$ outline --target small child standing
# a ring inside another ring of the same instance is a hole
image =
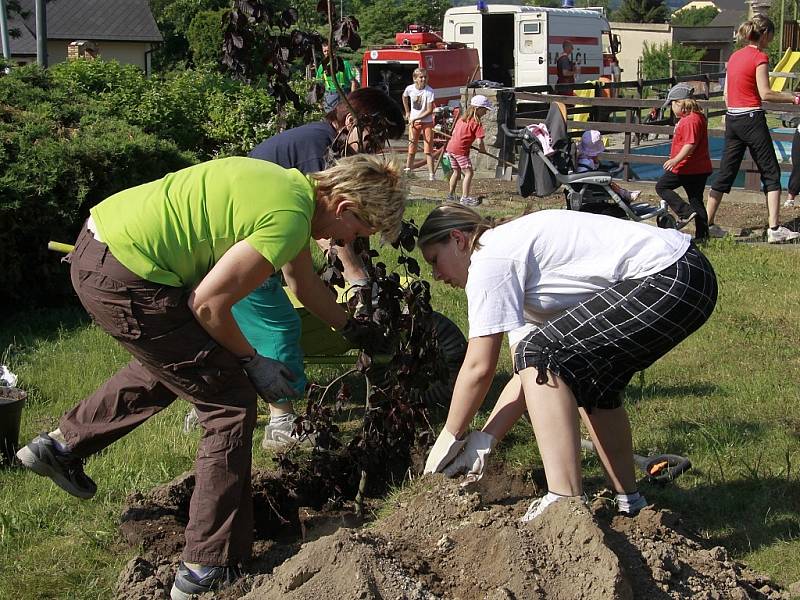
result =
[[[707,122],[697,102],[691,98],[694,90],[689,86],[677,84],[669,91],[665,105],[670,102],[673,115],[679,119],[673,135],[669,159],[663,165],[665,171],[656,184],[656,192],[678,216],[677,229],[681,229],[694,219],[695,225],[695,240],[704,242],[709,236],[708,216],[703,201],[704,191],[707,180],[712,171],[708,145]],[[687,193],[688,203],[683,200],[674,190],[682,186]]]
[[[414,83],[406,87],[403,93],[403,101],[405,116],[409,124],[409,140],[407,164],[405,169],[406,173],[412,170],[418,142],[421,134],[423,138],[423,148],[426,159],[430,181],[435,180],[434,164],[432,153],[434,121],[433,117],[434,101],[434,93],[431,87],[427,85],[428,74],[426,69],[418,68],[413,71],[413,79]]]
[[[578,153],[577,160],[576,172],[583,172],[600,170],[600,165],[599,156],[605,149],[600,132],[597,130],[588,130],[583,133],[577,149]],[[615,182],[611,182],[610,187],[627,203],[635,201],[642,192],[638,190],[629,191]]]
[[[473,176],[473,166],[469,157],[472,144],[477,139],[479,143],[479,151],[485,153],[486,149],[484,142],[485,133],[480,119],[492,108],[492,104],[486,96],[478,94],[472,97],[469,108],[457,121],[453,129],[451,138],[446,146],[446,150],[453,172],[450,178],[448,200],[455,201],[455,190],[463,171],[462,193],[460,204],[467,206],[476,206],[482,203],[480,199],[470,196],[470,189]]]

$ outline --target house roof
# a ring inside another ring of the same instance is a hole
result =
[[[156,42],[164,41],[149,8],[147,0],[58,0],[46,4],[47,22],[47,37],[51,40],[75,40],[79,39],[115,41]],[[17,17],[10,19],[9,26],[19,30],[23,37],[10,39],[12,54],[35,54],[36,50],[35,0],[19,0],[23,10],[29,13],[25,20]]]
[[[709,24],[709,26],[723,26],[736,27],[747,19],[748,11],[747,6],[741,0],[713,0],[714,4],[721,11]]]

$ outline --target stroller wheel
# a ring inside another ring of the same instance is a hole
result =
[[[662,214],[657,217],[656,222],[658,227],[666,229],[672,229],[676,228],[677,223],[675,218],[670,214]]]

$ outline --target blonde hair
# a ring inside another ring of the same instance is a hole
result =
[[[401,164],[392,160],[368,154],[358,154],[340,159],[332,166],[310,176],[317,184],[317,197],[322,196],[352,201],[356,207],[353,212],[372,228],[382,233],[385,238],[391,241],[395,240],[400,232],[407,195],[407,186],[402,174]]]
[[[412,76],[415,80],[418,75],[426,75],[428,74],[427,69],[423,68],[416,68],[413,72]]]
[[[481,119],[477,113],[478,107],[470,105],[461,117],[460,119],[465,122],[467,122],[472,119],[481,124]]]
[[[701,108],[698,103],[695,99],[688,98],[686,99],[677,100],[673,101],[678,105],[678,112],[682,114],[688,114],[693,112],[698,113],[702,115],[704,114]]]
[[[775,29],[774,23],[766,16],[762,14],[755,14],[750,20],[746,21],[739,26],[737,34],[740,40],[744,42],[756,43],[760,41],[764,35],[774,33]]]
[[[450,232],[456,230],[471,234],[470,250],[476,250],[481,248],[479,238],[483,233],[499,224],[491,217],[484,217],[472,209],[458,204],[446,204],[434,209],[426,218],[419,230],[417,244],[420,249],[433,244],[447,242]]]

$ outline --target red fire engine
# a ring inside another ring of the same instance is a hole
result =
[[[479,59],[477,50],[457,42],[444,42],[440,35],[422,26],[410,25],[405,32],[397,33],[395,39],[396,44],[370,48],[363,54],[362,85],[381,87],[394,99],[402,105],[402,94],[405,88],[413,82],[413,71],[417,68],[425,68],[428,73],[428,85],[434,90],[436,106],[458,106],[460,97],[460,89],[472,81],[480,79]]]

